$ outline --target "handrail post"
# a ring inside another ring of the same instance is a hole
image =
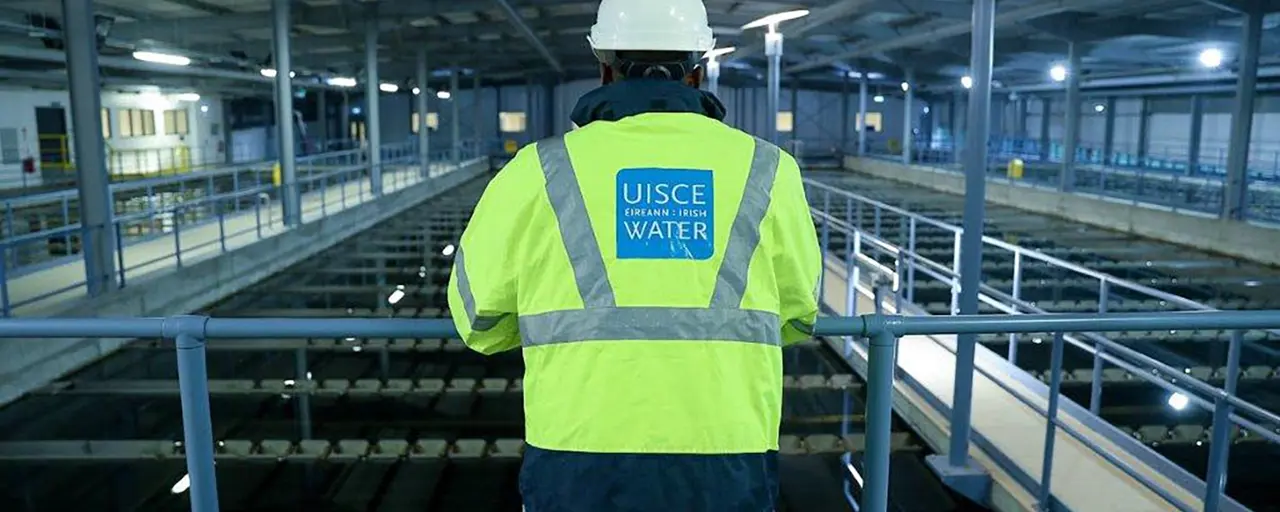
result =
[[[312,439],[312,428],[310,394],[309,387],[305,390],[299,391],[297,403],[300,435],[303,440]],[[311,380],[308,368],[307,348],[300,348],[295,351],[295,364],[296,378],[299,383]]]
[[[825,190],[823,196],[823,212],[824,216],[821,228],[821,257],[822,271],[819,276],[819,290],[824,290],[826,279],[825,279],[829,248],[830,248],[830,190]]]
[[[908,245],[906,297],[908,303],[914,303],[915,269],[915,262],[917,255],[917,217],[911,216],[908,225]]]
[[[1044,447],[1042,462],[1042,470],[1038,495],[1039,504],[1038,509],[1044,512],[1049,512],[1051,508],[1051,487],[1053,458],[1056,436],[1056,426],[1061,391],[1064,339],[1063,333],[1054,333],[1052,352],[1051,351],[1050,388],[1046,419]]]
[[[866,420],[867,427],[863,466],[865,476],[861,507],[862,512],[883,512],[887,510],[888,503],[892,408],[891,393],[894,370],[893,365],[894,348],[898,341],[892,332],[882,330],[869,339]]]
[[[1011,295],[1015,302],[1021,300],[1021,283],[1023,259],[1021,250],[1013,251],[1014,262],[1013,260],[1012,293]],[[1018,333],[1010,333],[1008,336],[1009,345],[1007,358],[1010,363],[1016,364],[1019,338]]]
[[[1091,378],[1090,398],[1089,407],[1092,414],[1096,416],[1100,415],[1101,406],[1102,384],[1102,373],[1105,348],[1100,344],[1095,344],[1096,349],[1094,354],[1093,365],[1093,372]],[[1109,307],[1110,284],[1107,279],[1101,279],[1099,286],[1099,301],[1098,312],[1101,314],[1107,314]]]
[[[1232,407],[1223,397],[1215,397],[1209,463],[1205,481],[1205,496],[1203,502],[1205,512],[1214,512],[1218,510],[1223,497],[1227,479],[1230,444],[1229,436],[1232,425],[1230,418]],[[1239,374],[1241,345],[1243,341],[1243,331],[1232,331],[1229,344],[1227,371],[1223,390],[1226,396],[1235,396]]]
[[[214,460],[213,434],[212,430],[204,333],[206,318],[198,317],[177,317],[165,323],[166,338],[172,336],[176,341],[177,360],[187,471],[190,482],[191,508],[193,512],[218,512],[219,508]]]

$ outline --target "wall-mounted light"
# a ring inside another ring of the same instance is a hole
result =
[[[909,83],[905,81],[900,84],[900,86],[903,92],[907,92],[909,91],[911,87]]]
[[[1106,106],[1103,104],[1099,103],[1094,105],[1094,111],[1097,113],[1102,113],[1106,111]]]
[[[1052,80],[1056,82],[1062,82],[1066,80],[1068,72],[1065,66],[1060,64],[1056,65],[1051,68],[1049,73]]]
[[[961,85],[966,89],[971,89],[973,85],[973,80],[971,76],[966,75],[961,78]]]
[[[265,77],[271,78],[275,78],[278,74],[277,70],[270,68],[264,68],[260,70],[260,74]],[[289,75],[291,79],[292,78],[296,78],[296,72],[290,71]]]
[[[873,97],[873,101],[876,103],[884,103],[885,99],[886,98],[882,95],[877,94]]]
[[[1209,68],[1217,68],[1222,65],[1224,58],[1224,54],[1220,49],[1214,48],[1208,48],[1201,52],[1198,59],[1202,66]]]
[[[415,87],[413,88],[412,89],[412,94],[416,96],[421,94],[421,90],[419,87]]]
[[[380,83],[379,88],[382,92],[391,93],[395,93],[399,91],[399,86],[395,84],[389,83]]]
[[[451,99],[452,95],[450,91],[441,90],[437,92],[437,98],[443,100],[447,100]]]
[[[348,77],[331,77],[326,80],[326,84],[335,87],[340,87],[349,88],[356,87],[357,83],[356,79]]]

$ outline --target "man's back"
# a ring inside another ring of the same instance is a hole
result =
[[[776,485],[775,463],[781,407],[781,345],[806,338],[817,311],[815,294],[820,257],[795,161],[774,147],[699,114],[654,112],[592,123],[572,133],[527,147],[493,180],[463,238],[449,297],[454,316],[469,345],[485,353],[522,347],[527,369],[524,383],[528,449],[522,483],[530,510],[625,510],[631,502],[640,511],[665,506],[681,510],[764,510],[773,502]],[[580,506],[556,508],[557,500],[581,499]]]

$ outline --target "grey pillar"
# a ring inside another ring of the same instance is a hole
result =
[[[1018,132],[1017,136],[1021,139],[1026,139],[1030,138],[1030,133],[1028,132],[1027,121],[1029,110],[1029,99],[1025,97],[1018,100],[1018,106],[1016,123],[1016,128]]]
[[[473,98],[472,105],[474,118],[473,135],[473,143],[476,153],[471,156],[478,157],[481,150],[481,144],[484,120],[481,81],[478,71],[473,71],[472,98]]]
[[[849,95],[850,78],[848,72],[845,72],[842,80],[841,97],[841,142],[840,147],[843,154],[847,156],[849,143],[850,107]]]
[[[78,181],[78,197],[80,202],[81,234],[87,289],[90,296],[102,295],[115,288],[115,231],[112,201],[105,159],[105,151],[100,119],[101,110],[98,57],[93,5],[91,0],[62,0],[66,55],[70,89],[74,152]]]
[[[537,139],[534,130],[536,123],[534,114],[535,110],[535,105],[533,85],[533,81],[531,77],[526,79],[525,92],[526,132],[527,142],[531,143]]]
[[[288,226],[297,226],[301,221],[300,191],[296,171],[296,146],[294,128],[294,114],[292,90],[290,74],[291,66],[290,33],[290,0],[273,0],[272,4],[276,93],[275,101],[277,130],[282,181],[280,193],[284,224]]]
[[[867,135],[866,131],[868,107],[868,86],[867,71],[861,70],[861,75],[859,87],[859,113],[857,121],[858,139],[858,156],[866,156],[867,152]]]
[[[542,120],[544,124],[544,132],[543,137],[552,137],[555,133],[555,93],[557,85],[555,81],[548,81],[545,85],[545,96],[543,99],[544,115]]]
[[[1150,115],[1150,103],[1146,95],[1139,98],[1140,104],[1140,108],[1138,128],[1137,155],[1139,165],[1145,167],[1147,158],[1149,151],[1149,129],[1148,122]]]
[[[1115,163],[1114,150],[1116,115],[1116,98],[1113,96],[1107,98],[1105,105],[1104,149],[1103,162],[1106,165],[1111,165]]]
[[[995,0],[973,0],[973,25],[970,69],[973,85],[970,91],[965,158],[965,201],[961,249],[959,314],[977,314],[979,310],[979,289],[981,278],[987,161],[993,56]],[[968,466],[976,335],[968,334],[957,337],[956,363],[950,444],[947,456],[948,465],[954,469]]]
[[[1041,104],[1042,110],[1040,132],[1040,160],[1043,162],[1049,162],[1051,155],[1051,148],[1052,142],[1050,136],[1051,119],[1052,115],[1052,100],[1047,96],[1041,98]]]
[[[349,93],[343,91],[342,96],[341,110],[339,118],[340,122],[338,133],[342,134],[341,138],[344,143],[348,142],[353,138],[354,134],[350,133],[350,98]]]
[[[792,124],[790,138],[792,142],[792,151],[796,151],[796,142],[798,139],[798,134],[800,122],[800,116],[798,110],[798,105],[799,83],[798,79],[793,79],[792,83],[790,99],[790,109],[792,116]]]
[[[455,67],[451,71],[450,84],[451,98],[450,102],[452,143],[452,159],[455,167],[460,167],[461,163],[461,134],[459,104],[461,100],[459,86],[459,70]]]
[[[328,104],[327,99],[328,91],[322,90],[317,93],[317,119],[319,127],[317,134],[318,145],[320,154],[326,152],[328,147],[329,128],[330,120],[328,116]]]
[[[1237,83],[1235,108],[1233,114],[1227,164],[1227,184],[1222,217],[1228,219],[1243,220],[1247,212],[1248,166],[1250,141],[1255,107],[1256,86],[1258,67],[1258,59],[1261,41],[1263,12],[1259,6],[1254,5],[1251,11],[1245,15],[1245,27],[1239,60],[1239,75]]]
[[[1059,190],[1070,191],[1074,188],[1074,175],[1077,149],[1078,145],[1080,118],[1080,81],[1082,73],[1081,43],[1068,42],[1069,72],[1066,91],[1065,110],[1063,161],[1060,176]]]
[[[222,116],[222,138],[223,142],[225,163],[229,165],[235,163],[234,139],[232,126],[234,118],[231,107],[231,102],[225,99],[220,100]]]
[[[1190,127],[1189,138],[1187,175],[1194,175],[1198,172],[1200,164],[1202,148],[1202,135],[1204,111],[1204,99],[1202,95],[1197,94],[1190,97]]]
[[[769,62],[764,136],[770,143],[778,144],[777,120],[780,104],[781,57],[783,50],[783,39],[781,33],[768,33],[766,37],[766,53]]]
[[[428,122],[429,112],[429,99],[431,95],[429,88],[428,57],[425,47],[421,47],[418,52],[417,57],[416,82],[420,92],[416,99],[419,122],[418,127],[418,139],[419,149],[418,154],[419,162],[423,176],[427,175],[430,162],[430,131]]]
[[[914,126],[918,116],[915,110],[914,103],[914,97],[915,87],[913,82],[914,78],[913,70],[907,69],[905,72],[905,82],[909,85],[904,94],[904,126],[902,144],[902,161],[904,165],[912,165],[912,148],[914,140]]]
[[[366,70],[367,74],[365,110],[366,128],[369,151],[371,190],[375,197],[381,196],[383,190],[381,145],[380,132],[380,82],[377,55],[378,51],[379,25],[377,17],[371,11],[366,20],[365,35]]]

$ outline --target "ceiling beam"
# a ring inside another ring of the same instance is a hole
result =
[[[203,0],[164,0],[168,2],[211,14],[222,15],[231,14],[237,12],[224,6],[210,3]]]
[[[505,0],[494,0],[503,10],[508,20],[525,39],[539,52],[552,68],[558,73],[564,73],[564,68],[555,56],[522,18],[520,14]]]
[[[972,29],[972,20],[968,20],[915,30],[894,39],[862,45],[856,49],[836,55],[825,56],[785,69],[786,73],[796,73],[831,65],[836,62],[866,56],[894,49],[920,46],[942,38],[953,37],[970,33]],[[1116,0],[1042,0],[1034,3],[1001,11],[994,17],[995,28],[1072,10],[1085,10],[1116,2]]]

